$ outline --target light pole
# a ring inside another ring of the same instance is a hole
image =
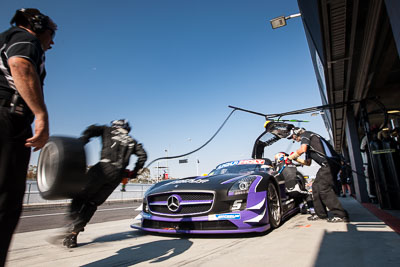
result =
[[[159,171],[160,169],[159,162],[157,164],[157,171],[158,169],[157,176],[157,184],[159,181],[160,174]]]
[[[196,175],[199,176],[199,160],[197,157],[196,162]]]
[[[168,151],[169,150],[165,149],[166,157],[166,174],[167,172],[169,176],[168,160]]]
[[[274,29],[279,28],[287,25],[286,20],[297,17],[301,16],[301,13],[296,13],[298,14],[295,14],[287,16],[281,16],[270,20],[270,22],[273,30]]]

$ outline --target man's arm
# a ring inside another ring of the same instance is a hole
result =
[[[307,144],[301,144],[300,148],[293,153],[288,157],[290,160],[294,160],[303,165],[310,166],[311,164],[311,159],[304,160],[299,158],[301,155],[307,152],[308,146]]]
[[[307,152],[308,146],[305,144],[301,144],[300,148],[293,153],[288,157],[291,160],[295,160],[303,154]]]
[[[311,159],[308,159],[304,160],[300,158],[298,158],[294,160],[301,164],[306,166],[310,166],[311,164]]]
[[[142,145],[138,143],[138,144],[135,145],[135,149],[133,153],[134,154],[138,157],[135,167],[131,173],[130,174],[130,178],[132,178],[136,177],[139,170],[143,168],[145,163],[147,159],[147,154]]]
[[[299,155],[300,156],[305,153],[306,153],[308,149],[308,145],[304,144],[301,144],[300,148],[296,151]]]
[[[362,139],[360,146],[360,151],[362,152],[366,152],[367,146],[367,138],[365,135]]]
[[[79,138],[85,145],[89,142],[92,137],[97,137],[102,135],[106,127],[104,126],[90,125],[92,126],[87,127],[81,135],[81,137]]]
[[[30,147],[35,147],[34,151],[37,151],[45,145],[49,137],[49,129],[48,114],[43,95],[40,80],[33,64],[27,59],[19,57],[12,57],[8,59],[9,67],[17,90],[35,116],[35,121],[34,136],[26,140],[25,146]]]

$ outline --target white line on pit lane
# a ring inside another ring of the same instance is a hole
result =
[[[53,213],[51,214],[44,214],[34,215],[22,216],[20,217],[21,219],[26,218],[41,217],[48,216],[65,215],[68,213]],[[131,209],[140,210],[138,209],[142,207],[140,206],[138,207],[125,207],[119,208],[105,209],[101,209],[97,210],[97,212],[106,211],[120,210],[127,209]]]

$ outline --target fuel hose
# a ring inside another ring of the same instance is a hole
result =
[[[147,168],[155,162],[161,160],[173,159],[183,157],[194,153],[198,151],[210,143],[220,131],[224,126],[229,119],[236,110],[237,109],[233,109],[221,125],[211,138],[208,141],[198,148],[190,152],[183,154],[175,156],[166,157],[162,157],[155,159],[149,163],[146,167]]]

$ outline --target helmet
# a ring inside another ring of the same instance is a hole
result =
[[[274,158],[275,158],[275,164],[279,164],[284,161],[285,156],[287,156],[287,154],[283,152],[280,152],[276,154]]]
[[[128,121],[124,119],[119,119],[121,120],[115,120],[111,122],[111,127],[113,128],[117,128],[115,129],[121,128],[127,130],[128,132],[132,129],[131,128]]]
[[[291,129],[288,137],[286,138],[289,139],[289,140],[293,138],[293,135],[299,136],[304,130],[305,132],[305,128],[304,128],[295,127]]]

